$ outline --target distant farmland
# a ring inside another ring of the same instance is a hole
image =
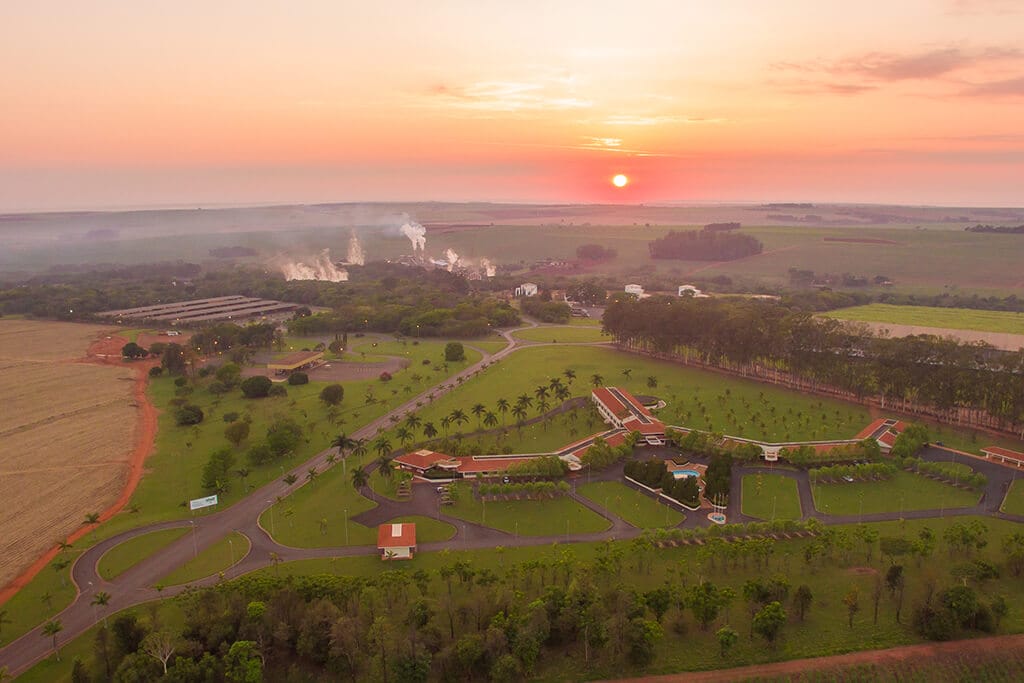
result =
[[[68,362],[84,356],[89,343],[104,329],[96,326],[0,319],[0,391],[5,397],[5,408],[0,414],[0,498],[5,504],[0,511],[0,586],[7,584],[39,556],[80,527],[86,513],[101,512],[117,498],[124,485],[128,455],[132,445],[137,409],[131,406],[132,370]]]
[[[1024,313],[917,306],[906,306],[883,304],[871,304],[832,311],[825,315],[843,320],[884,323],[961,330],[971,330],[1024,335]]]

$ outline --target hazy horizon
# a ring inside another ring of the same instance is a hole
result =
[[[167,6],[103,0],[85,5],[9,4],[1,11],[0,70],[6,93],[0,121],[0,205],[1,212],[404,201],[527,203],[801,202],[963,207],[1020,206],[1024,159],[1024,50],[1020,35],[1024,4],[1002,0],[870,0],[856,5],[792,0],[768,3],[745,0],[719,5],[642,0],[623,6],[576,1],[503,4],[463,2],[373,4],[314,0],[302,4],[183,1]],[[610,183],[616,173],[629,176],[623,189]]]

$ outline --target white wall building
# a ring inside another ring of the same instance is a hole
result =
[[[627,284],[624,289],[625,293],[632,294],[638,297],[642,297],[644,293],[644,289],[641,285],[637,284]]]
[[[538,285],[528,282],[522,284],[515,289],[515,297],[532,297],[538,295]]]

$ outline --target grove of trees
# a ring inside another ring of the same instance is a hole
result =
[[[649,243],[650,257],[657,259],[703,260],[721,261],[738,259],[760,253],[763,249],[763,244],[755,237],[742,233],[707,229],[699,231],[671,231],[664,236]]]

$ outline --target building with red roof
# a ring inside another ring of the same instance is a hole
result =
[[[461,460],[448,455],[426,449],[405,453],[394,458],[392,462],[402,468],[420,474],[434,467],[444,470],[454,471],[458,469]]]
[[[390,523],[380,525],[378,529],[378,542],[377,546],[383,560],[402,559],[412,559],[416,550],[416,528],[414,523]]]
[[[592,399],[604,421],[617,429],[623,429],[628,432],[638,431],[647,443],[653,445],[662,445],[665,434],[664,424],[659,420],[627,390],[615,387],[598,387],[592,391]]]
[[[980,449],[986,458],[993,458],[998,459],[1003,463],[1011,463],[1018,467],[1024,466],[1024,453],[997,446],[991,446]]]

